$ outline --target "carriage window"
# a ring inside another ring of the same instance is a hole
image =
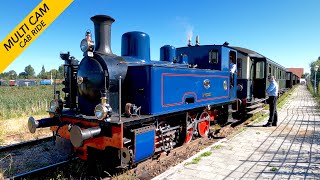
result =
[[[264,62],[260,61],[261,62],[257,62],[256,65],[256,79],[263,79],[264,77]]]
[[[279,69],[279,79],[282,79],[281,74],[281,69]]]
[[[271,74],[271,64],[269,64],[269,70],[268,74]]]
[[[276,72],[275,74],[276,70],[276,67],[273,66],[273,70],[272,75],[274,75],[275,77]]]
[[[210,50],[209,53],[209,63],[212,64],[218,64],[218,50]]]

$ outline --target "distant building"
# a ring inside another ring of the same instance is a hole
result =
[[[20,79],[15,81],[15,85],[20,86],[36,86],[37,84],[36,80],[24,79]]]
[[[288,68],[286,69],[290,71],[299,77],[300,79],[301,77],[304,73],[304,68]]]

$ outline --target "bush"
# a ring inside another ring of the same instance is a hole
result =
[[[313,85],[312,84],[309,80],[307,83],[307,87],[309,91],[310,91],[313,96],[316,96]],[[318,90],[319,92],[319,87]],[[318,94],[319,94],[319,93],[318,92]]]

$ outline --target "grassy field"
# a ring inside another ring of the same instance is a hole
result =
[[[53,97],[53,91],[54,87],[49,85],[45,86],[41,86],[21,87],[0,87],[0,120],[16,118],[29,116],[34,115],[45,114],[48,109],[49,104]],[[62,86],[57,86],[57,89],[61,90]]]

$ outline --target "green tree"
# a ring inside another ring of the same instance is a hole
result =
[[[59,74],[58,70],[54,69],[53,68],[50,72],[50,77],[51,75],[52,79],[57,79]]]
[[[0,79],[2,79],[9,80],[10,78],[9,77],[9,73],[7,72],[2,72],[4,73],[0,73]]]
[[[17,78],[17,74],[16,71],[12,70],[11,70],[8,72],[10,79],[16,79]]]
[[[21,72],[20,74],[19,72],[18,78],[21,79],[26,79],[27,77],[27,76],[26,72]]]
[[[29,66],[26,66],[24,70],[25,70],[26,78],[30,79],[35,77],[35,73],[34,69],[31,65],[27,65]]]
[[[303,78],[307,78],[310,74],[309,73],[305,73],[300,77]]]
[[[310,63],[310,70],[311,74],[310,74],[309,78],[311,81],[312,85],[314,85],[314,80],[316,77],[316,81],[318,85],[320,75],[319,70],[320,72],[320,55],[316,60]],[[316,76],[315,78],[315,73],[317,70]],[[314,68],[317,66],[318,66],[318,68]]]
[[[64,77],[64,65],[60,65],[58,69],[58,74],[57,78],[59,79],[63,79]]]
[[[42,79],[46,79],[46,72],[43,64],[42,69],[38,75],[38,78]]]

